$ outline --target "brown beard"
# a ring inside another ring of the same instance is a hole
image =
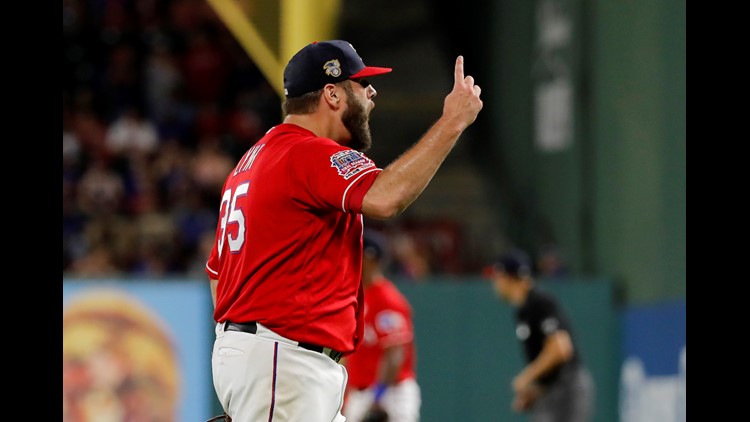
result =
[[[372,145],[372,141],[369,123],[369,115],[366,110],[364,105],[355,95],[349,84],[345,84],[344,88],[347,94],[349,100],[347,109],[342,116],[342,122],[347,129],[351,133],[351,138],[348,144],[349,147],[360,152],[366,152]]]

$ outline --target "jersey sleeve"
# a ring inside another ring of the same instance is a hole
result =
[[[564,326],[564,319],[561,317],[559,305],[554,301],[549,299],[544,301],[540,304],[539,325],[539,328],[546,338],[559,330],[565,330],[568,328]]]
[[[373,320],[373,324],[380,346],[384,348],[396,345],[408,343],[412,341],[414,335],[412,326],[410,309],[401,296],[392,290],[388,289],[381,292],[379,303],[377,303]]]
[[[340,145],[330,140],[322,138],[314,138],[294,148],[290,155],[290,175],[300,183],[294,184],[296,192],[290,192],[293,198],[313,208],[324,209],[335,209],[348,213],[361,213],[362,200],[377,176],[382,170],[365,154]]]
[[[408,323],[407,318],[404,314],[394,309],[386,309],[379,312],[375,315],[375,329],[378,339],[378,343],[384,348],[396,345],[409,343],[413,338],[413,333]]]

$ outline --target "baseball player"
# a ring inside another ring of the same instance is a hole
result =
[[[221,195],[215,243],[206,264],[213,301],[216,337],[212,354],[212,375],[217,396],[227,416],[235,422],[278,421],[328,422],[345,420],[341,412],[348,375],[339,358],[355,351],[363,339],[363,289],[361,283],[363,216],[381,220],[397,216],[419,196],[467,127],[473,123],[482,107],[481,93],[472,76],[465,76],[463,56],[455,61],[453,89],[445,98],[442,114],[418,142],[383,170],[363,153],[372,145],[368,121],[377,92],[369,79],[391,72],[392,68],[368,67],[348,41],[334,40],[308,44],[292,57],[284,69],[284,118],[247,151],[227,177]]]
[[[513,379],[512,386],[515,396],[511,407],[518,412],[531,412],[531,422],[587,422],[593,410],[594,384],[591,375],[582,360],[573,340],[571,323],[556,298],[536,286],[532,274],[531,262],[526,253],[519,250],[512,250],[498,258],[491,269],[493,285],[498,296],[516,308],[515,317],[516,321],[515,333],[522,345],[527,364]]]
[[[391,422],[418,422],[420,413],[421,399],[420,388],[416,380],[414,334],[411,305],[397,288],[382,272],[386,242],[378,233],[366,230],[363,239],[364,254],[363,259],[362,282],[364,289],[364,318],[365,328],[363,342],[357,350],[346,358],[345,365],[350,375],[343,414],[348,422],[362,422],[384,420]]]

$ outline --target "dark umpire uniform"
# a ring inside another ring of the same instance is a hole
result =
[[[501,256],[494,264],[492,275],[495,289],[499,296],[515,307],[515,333],[522,345],[527,364],[513,381],[514,390],[517,395],[513,407],[519,411],[530,411],[532,422],[587,422],[592,414],[594,398],[594,385],[593,380],[574,343],[571,323],[557,299],[535,285],[531,273],[530,261],[525,253],[516,250]]]

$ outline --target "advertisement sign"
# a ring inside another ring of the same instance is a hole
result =
[[[96,421],[155,420],[176,422],[187,421],[204,421],[212,416],[211,399],[214,395],[210,369],[210,358],[213,339],[210,291],[207,283],[138,281],[114,282],[104,281],[67,281],[63,282],[63,421]]]
[[[685,422],[686,418],[686,302],[669,303],[632,308],[625,312],[623,318],[623,345],[624,359],[621,369],[620,396],[620,422]]]

